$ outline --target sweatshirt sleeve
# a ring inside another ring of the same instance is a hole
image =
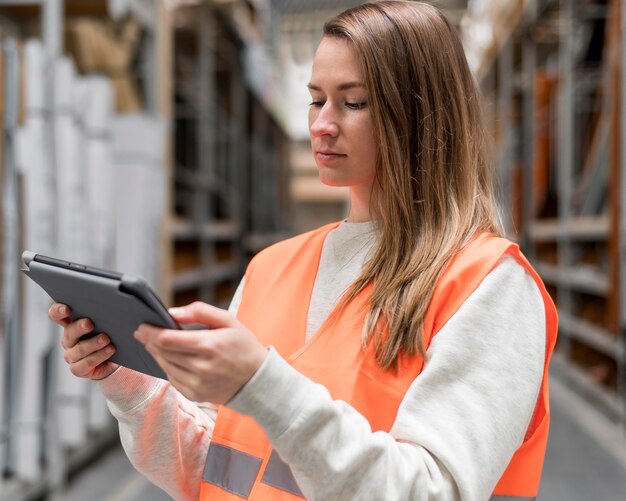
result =
[[[117,371],[99,382],[102,391],[106,398],[110,411],[119,423],[121,443],[132,464],[153,483],[164,490],[176,500],[198,500],[200,482],[206,456],[217,413],[217,407],[211,404],[200,404],[189,401],[166,381],[120,367]]]
[[[208,449],[217,414],[217,406],[209,403],[197,403],[188,400],[166,381],[121,367],[116,372],[98,382],[112,414],[118,420],[121,443],[132,464],[153,483],[163,489],[176,500],[198,500],[200,482]],[[228,310],[235,316],[240,303],[244,282],[242,278]]]
[[[536,404],[542,379],[545,350],[545,315],[543,301],[536,284],[523,267],[510,257],[505,257],[434,338],[428,350],[424,370],[413,383],[402,401],[395,423],[389,433],[373,432],[365,418],[344,401],[333,401],[326,389],[300,374],[272,350],[259,370],[227,406],[251,416],[263,427],[276,450],[289,465],[300,488],[308,499],[338,500],[379,499],[415,500],[457,500],[470,501],[487,499],[524,437]]]

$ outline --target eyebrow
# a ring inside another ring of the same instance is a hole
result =
[[[352,82],[348,82],[342,83],[337,86],[337,90],[347,90],[353,88],[366,88],[365,84],[361,82],[356,81]],[[312,90],[321,91],[321,87],[312,83],[307,83],[307,87]]]

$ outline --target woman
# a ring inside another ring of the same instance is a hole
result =
[[[105,334],[80,342],[79,337],[93,328],[87,319],[69,324],[67,307],[53,304],[49,317],[66,327],[62,342],[72,372],[98,381],[120,426],[122,442],[135,467],[177,499],[320,499],[324,500],[531,499],[537,495],[548,430],[547,366],[556,336],[556,311],[539,278],[512,242],[496,237],[499,232],[476,89],[455,29],[436,8],[417,2],[390,1],[364,5],[344,12],[327,23],[315,57],[309,89],[312,97],[309,119],[312,146],[321,181],[329,185],[350,187],[349,218],[267,248],[252,260],[228,313],[200,302],[170,311],[179,322],[206,324],[205,331],[171,331],[144,325],[135,334],[165,370],[170,383],[122,369],[107,361],[114,349]]]

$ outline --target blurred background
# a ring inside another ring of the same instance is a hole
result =
[[[59,331],[45,318],[50,298],[19,275],[20,256],[23,249],[144,276],[171,306],[199,299],[226,307],[251,256],[276,240],[346,217],[347,191],[321,185],[310,151],[306,121],[311,60],[326,18],[361,1],[343,0],[0,0],[0,302],[0,499],[14,501],[45,499],[167,500],[167,496],[134,472],[120,448],[116,426],[94,384],[71,377],[58,348]],[[553,421],[540,495],[541,500],[622,501],[626,498],[626,253],[626,166],[625,81],[626,0],[440,0],[431,2],[443,9],[460,31],[469,62],[484,93],[487,124],[494,140],[493,157],[501,176],[500,200],[509,238],[518,241],[546,283],[560,310],[560,335],[551,370]]]

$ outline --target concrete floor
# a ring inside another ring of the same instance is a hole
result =
[[[539,500],[552,501],[626,501],[626,436],[624,432],[607,425],[604,417],[592,409],[566,387],[554,380],[551,384],[552,400],[552,425],[540,491]],[[67,490],[50,497],[55,501],[83,501],[88,498],[106,501],[167,501],[171,498],[137,474],[120,448],[115,448],[74,480]]]

